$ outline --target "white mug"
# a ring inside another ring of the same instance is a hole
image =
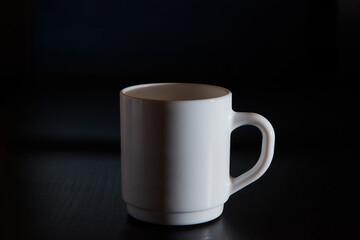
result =
[[[230,91],[221,87],[203,84],[179,83],[156,83],[139,85],[125,88],[120,93],[121,131],[121,158],[122,194],[127,206],[128,213],[136,219],[152,223],[170,225],[188,225],[206,222],[214,219],[221,215],[224,204],[231,195],[259,178],[267,170],[273,157],[275,138],[274,130],[268,120],[256,113],[236,112],[232,111],[232,95]],[[229,175],[230,161],[230,140],[231,132],[236,128],[245,125],[253,125],[260,129],[262,136],[262,147],[260,157],[256,164],[248,171],[237,177],[233,177]]]

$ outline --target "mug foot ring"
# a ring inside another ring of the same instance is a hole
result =
[[[210,221],[220,216],[223,210],[223,204],[213,208],[200,211],[186,212],[172,212],[168,213],[164,212],[151,211],[135,207],[131,205],[127,204],[128,213],[133,217],[139,220],[147,222],[156,224],[169,225],[189,225],[202,223]]]

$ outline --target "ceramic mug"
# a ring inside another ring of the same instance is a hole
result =
[[[216,218],[222,214],[224,204],[231,195],[259,178],[267,170],[273,157],[275,138],[274,130],[268,120],[256,113],[236,112],[232,111],[232,95],[230,91],[221,87],[203,84],[179,83],[156,83],[128,87],[120,91],[121,133],[121,158],[122,194],[127,206],[128,213],[135,218],[152,223],[170,225],[186,225],[206,222]],[[262,136],[262,147],[259,159],[251,169],[236,178],[229,175],[230,161],[230,138],[232,130],[244,125],[253,125],[260,129]]]

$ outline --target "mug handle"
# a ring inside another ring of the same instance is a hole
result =
[[[230,184],[230,195],[238,191],[251,183],[255,181],[263,175],[270,165],[274,153],[275,135],[273,127],[267,119],[260,115],[255,113],[241,112],[232,112],[231,119],[231,131],[241,126],[248,125],[252,125],[256,127],[261,131],[262,137],[262,144],[261,153],[259,159],[255,165],[251,169],[246,172],[235,178],[230,176],[231,183]]]

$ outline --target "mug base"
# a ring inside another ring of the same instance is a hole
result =
[[[188,212],[172,212],[168,213],[164,212],[151,211],[139,208],[127,204],[128,213],[133,217],[139,220],[155,224],[168,225],[190,225],[202,223],[210,221],[220,216],[223,211],[223,204],[213,208],[200,211]]]

